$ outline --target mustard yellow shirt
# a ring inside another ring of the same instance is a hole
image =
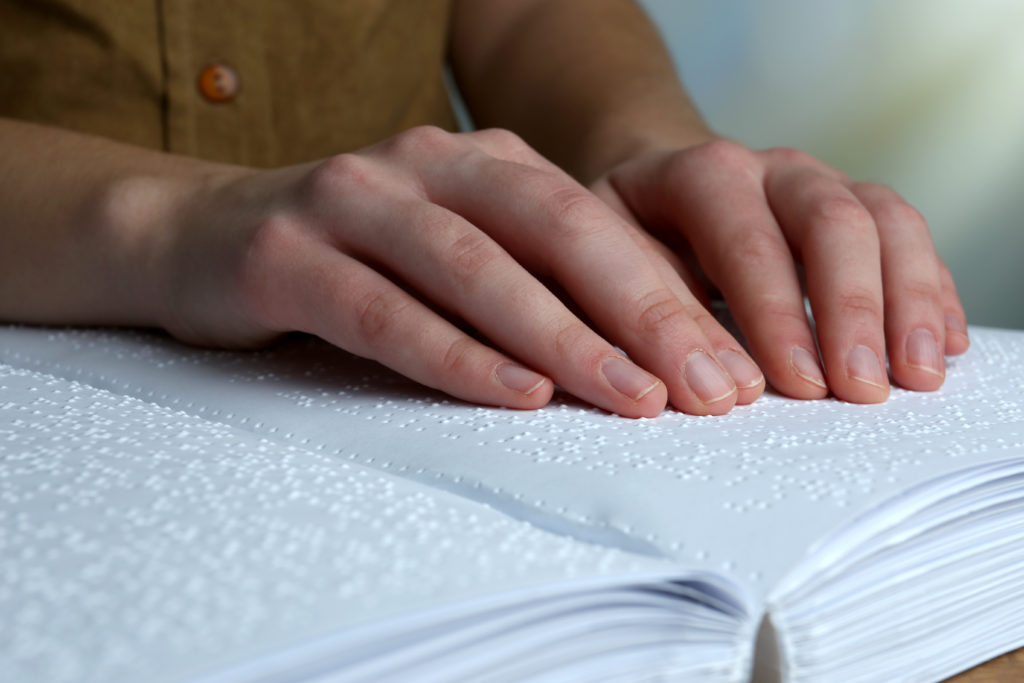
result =
[[[112,138],[138,145],[213,160],[268,167],[309,160],[371,144],[411,126],[430,123],[454,130],[455,124],[442,77],[448,30],[449,0],[0,0],[0,116],[24,119]]]

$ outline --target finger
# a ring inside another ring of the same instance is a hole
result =
[[[632,228],[631,237],[649,256],[652,249],[665,260],[682,280],[687,290],[695,296],[704,308],[710,308],[710,299],[705,288],[675,252],[641,228],[639,222],[612,186],[608,178],[604,177],[595,182],[590,191],[624,220]],[[484,129],[464,135],[488,154],[496,158],[523,164],[539,170],[559,174],[562,170],[530,147],[514,133],[503,129]]]
[[[813,170],[799,169],[768,177],[767,188],[771,205],[789,242],[797,247],[805,269],[808,290],[829,385],[838,398],[857,403],[884,402],[890,391],[885,365],[884,308],[879,236],[871,214],[852,192],[834,179]]]
[[[543,171],[558,173],[562,172],[559,167],[535,150],[514,132],[499,128],[488,128],[461,134],[462,138],[470,142],[483,152],[495,158],[528,166]]]
[[[498,346],[555,380],[566,391],[601,408],[629,417],[654,417],[664,409],[667,391],[659,379],[634,364],[572,314],[558,298],[515,261],[495,241],[461,217],[437,205],[416,199],[390,202],[386,213],[348,234],[355,247],[367,257],[384,264],[429,300],[466,320]]]
[[[601,178],[590,188],[593,193],[621,217],[631,229],[630,234],[634,241],[645,253],[652,263],[663,261],[674,271],[685,287],[700,303],[706,310],[711,307],[711,299],[705,287],[695,276],[692,268],[687,266],[676,252],[671,249],[662,241],[654,237],[640,226],[640,222],[628,207],[607,178]]]
[[[759,365],[773,386],[786,395],[807,399],[824,397],[828,389],[817,359],[817,348],[804,312],[803,298],[791,255],[765,199],[757,170],[757,160],[746,150],[730,143],[704,146],[692,152],[665,158],[661,164],[631,170],[637,176],[617,178],[630,206],[661,207],[662,215],[650,219],[673,224],[688,237],[699,257],[706,273],[722,292]]]
[[[665,260],[682,280],[687,290],[706,308],[710,308],[710,298],[703,286],[675,252],[641,228],[639,222],[612,186],[606,176],[596,182],[589,190],[624,220],[632,228],[631,237],[649,256],[652,249]],[[513,132],[502,129],[486,129],[464,134],[479,148],[495,158],[527,165],[538,170],[561,174],[559,168],[530,147]]]
[[[852,180],[841,171],[826,164],[811,154],[798,149],[782,147],[778,147],[751,153],[763,160],[768,168],[802,168],[816,171],[822,175],[835,180],[846,186],[852,185]]]
[[[637,228],[627,223],[627,229],[651,265],[670,289],[683,304],[686,311],[700,327],[710,342],[717,358],[731,376],[738,390],[737,405],[750,404],[763,394],[766,384],[764,375],[748,353],[709,311],[710,301],[698,299],[691,291],[689,283],[683,280],[676,268],[670,263],[675,255],[664,250],[664,245]]]
[[[764,375],[745,350],[727,330],[710,313],[711,301],[703,285],[698,282],[690,268],[683,264],[678,255],[639,226],[639,222],[606,178],[602,178],[592,189],[597,197],[607,204],[626,221],[625,228],[652,267],[683,304],[689,314],[698,324],[710,342],[717,358],[731,376],[738,390],[736,404],[741,405],[750,404],[763,394],[765,383]]]
[[[922,216],[891,189],[872,183],[856,183],[851,186],[853,193],[873,216],[879,235],[884,296],[885,326],[890,369],[895,380],[903,387],[919,391],[931,391],[940,388],[945,378],[944,351],[946,347],[943,302],[938,260],[928,228]]]
[[[291,251],[290,267],[257,270],[277,276],[260,278],[263,283],[259,294],[277,327],[309,332],[355,354],[370,358],[420,383],[474,403],[536,410],[549,402],[554,388],[551,380],[466,335],[390,281],[358,261],[319,242],[287,233],[275,241],[276,248]]]
[[[946,334],[946,342],[945,355],[959,355],[967,351],[970,345],[967,324],[964,309],[956,289],[953,277],[947,266],[939,259],[939,271],[942,293]]]
[[[686,266],[678,255],[662,242],[654,238],[641,227],[637,219],[612,186],[608,178],[604,177],[595,182],[590,191],[624,220],[632,229],[630,233],[635,242],[650,257],[652,251],[657,253],[676,273],[688,291],[694,295],[704,308],[710,308],[710,299],[705,288],[694,275],[692,269]],[[527,145],[519,136],[508,130],[494,128],[475,131],[464,135],[486,153],[496,158],[523,164],[539,170],[559,174],[563,172],[558,167]],[[658,260],[651,258],[652,264]]]
[[[651,268],[623,226],[623,220],[590,193],[562,173],[551,173],[481,155],[480,159],[426,182],[430,196],[494,237],[518,261],[532,271],[555,278],[611,341],[624,348],[632,359],[665,382],[672,404],[691,414],[723,414],[734,405],[737,393],[733,380],[714,355],[712,344],[672,291]],[[476,188],[471,194],[464,191],[466,187]]]

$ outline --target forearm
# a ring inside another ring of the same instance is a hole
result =
[[[47,323],[162,325],[166,314],[160,307],[167,301],[159,258],[169,233],[164,227],[182,210],[185,197],[224,168],[219,166],[124,145],[106,140],[12,120],[0,120],[0,146],[6,151],[0,159],[0,320]]]
[[[631,0],[544,0],[536,2],[498,0],[486,3],[457,1],[453,19],[452,62],[456,77],[478,126],[496,126],[514,129],[540,151],[587,183],[612,166],[642,150],[692,146],[713,137],[683,90],[661,38],[642,10]]]

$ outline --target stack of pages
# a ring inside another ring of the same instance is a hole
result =
[[[0,327],[0,681],[455,681],[747,681],[935,681],[1024,644],[1024,333],[974,328],[969,354],[950,362],[944,389],[927,395],[895,389],[888,403],[872,406],[766,397],[720,418],[697,418],[669,411],[655,419],[625,420],[561,397],[540,412],[520,412],[463,405],[311,338],[295,336],[264,352],[240,353],[191,349],[160,335],[141,332]]]

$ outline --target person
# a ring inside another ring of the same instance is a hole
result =
[[[0,3],[6,92],[0,92],[0,320],[30,323],[154,326],[188,343],[235,348],[257,347],[288,331],[308,332],[465,401],[524,409],[544,407],[556,386],[595,406],[627,417],[652,417],[670,405],[693,415],[719,415],[759,397],[767,384],[794,398],[883,402],[893,381],[912,391],[935,391],[945,379],[944,355],[962,353],[969,346],[963,308],[920,214],[889,188],[853,180],[809,155],[792,149],[752,150],[713,133],[690,103],[655,28],[632,0],[455,0],[451,2],[254,3],[234,9],[214,3]],[[199,73],[198,93],[174,46],[199,44],[190,32],[230,31],[224,51],[279,72],[254,85],[244,69],[213,62]],[[454,133],[434,125],[437,98],[421,94],[433,84],[400,73],[440,72],[442,48],[479,131]],[[244,140],[228,148],[186,149],[203,131],[192,120],[240,107],[245,96],[257,103],[230,124],[210,124],[217,140]],[[709,314],[709,294],[721,294],[749,345],[750,353]],[[261,167],[254,139],[265,139],[282,156],[299,149],[307,158]],[[372,132],[368,144],[337,143],[350,123]],[[105,76],[87,78],[89,49],[103,53]],[[347,29],[330,12],[352,14],[351,42],[330,37]],[[117,89],[139,81],[148,109]],[[297,24],[291,43],[272,44],[273,32]],[[221,12],[219,21],[189,21],[188,12]],[[304,106],[306,96],[334,101],[333,109]],[[402,14],[418,16],[393,32],[387,22]],[[814,316],[813,330],[804,309],[804,283]],[[287,132],[266,133],[281,121],[292,121]],[[135,134],[152,118],[157,134]],[[387,53],[386,75],[371,58]],[[360,5],[374,20],[352,18]]]

